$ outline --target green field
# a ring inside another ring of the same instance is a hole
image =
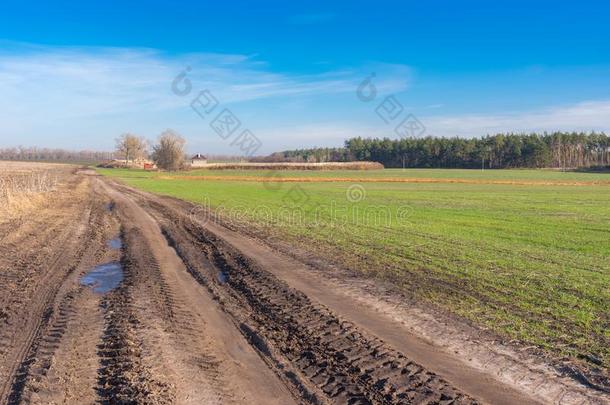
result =
[[[604,367],[610,366],[610,174],[599,174],[524,170],[479,171],[471,170],[389,170],[365,172],[345,171],[287,171],[275,174],[261,171],[198,171],[175,174],[103,169],[101,173],[147,191],[174,196],[214,208],[222,215],[250,226],[267,236],[277,236],[365,275],[390,281],[420,302],[442,308],[507,337],[543,347],[553,354],[577,357],[593,356],[601,360]],[[462,184],[447,182],[413,183],[363,182],[355,190],[353,185],[363,178],[420,178],[481,180],[483,184]],[[340,182],[273,183],[274,176],[354,179]],[[497,180],[548,183],[510,185],[489,183]],[[240,177],[265,177],[270,181],[235,181]],[[553,185],[554,182],[583,182],[577,185]],[[225,176],[227,180],[200,178],[206,176]],[[178,175],[196,178],[166,178]],[[359,199],[363,188],[365,199]]]

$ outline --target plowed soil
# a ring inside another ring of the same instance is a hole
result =
[[[33,215],[0,225],[0,404],[37,403],[246,404],[363,404],[586,403],[606,403],[606,394],[578,386],[562,385],[560,390],[528,389],[468,365],[467,360],[414,335],[409,327],[382,317],[361,300],[339,299],[333,283],[325,283],[316,271],[219,224],[209,224],[186,202],[146,194],[84,172],[74,174],[58,200]],[[101,294],[81,283],[81,277],[97,266],[111,262],[120,263],[123,276],[117,287]],[[119,237],[120,247],[108,242]],[[548,378],[547,386],[561,384]]]

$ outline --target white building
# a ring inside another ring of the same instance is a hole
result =
[[[195,154],[191,159],[191,163],[192,167],[203,167],[207,165],[207,157],[201,154]]]

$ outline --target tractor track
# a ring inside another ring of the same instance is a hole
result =
[[[194,283],[173,249],[168,245],[155,221],[130,199],[108,188],[121,224],[123,245],[121,259],[125,278],[118,288],[105,296],[102,303],[105,320],[105,329],[99,352],[102,363],[98,381],[103,403],[131,403],[162,404],[166,403],[223,404],[250,402],[257,404],[270,403],[286,403],[285,393],[274,399],[273,389],[266,390],[259,382],[254,389],[241,379],[240,368],[248,366],[250,374],[266,375],[248,363],[249,359],[242,356],[231,359],[222,350],[222,343],[214,334],[224,326],[215,324],[209,305],[202,296],[203,290]],[[258,397],[252,397],[253,392],[263,389]],[[233,337],[228,337],[228,343],[234,346]],[[268,381],[269,387],[273,388],[273,381]]]
[[[10,282],[10,287],[2,290],[10,294],[4,297],[5,305],[3,309],[7,314],[0,337],[0,350],[4,365],[0,389],[0,403],[16,404],[24,401],[31,402],[32,387],[47,374],[56,350],[61,344],[65,331],[76,313],[73,304],[81,290],[68,281],[78,276],[76,270],[96,261],[95,257],[103,243],[100,233],[102,217],[102,207],[95,204],[93,196],[86,193],[87,198],[68,201],[58,210],[54,210],[48,218],[45,211],[35,222],[25,223],[23,229],[13,230],[12,234],[5,238],[5,252],[11,252],[19,256],[11,258],[5,253],[2,257],[17,265],[4,272],[3,282]],[[73,185],[77,188],[88,189],[87,181],[82,179]]]
[[[430,372],[351,323],[337,316],[324,306],[313,302],[304,294],[293,289],[243,256],[188,217],[153,200],[141,201],[142,197],[132,191],[131,196],[137,198],[140,205],[147,207],[162,225],[163,233],[185,263],[196,280],[206,286],[262,355],[272,357],[268,364],[282,365],[290,371],[280,370],[294,386],[293,391],[303,393],[303,398],[315,403],[384,404],[413,403],[432,403],[455,404],[477,403],[474,399],[456,389],[437,375]]]
[[[133,291],[137,284],[137,264],[126,258],[124,251],[122,260],[124,267],[124,280],[118,288],[105,296],[102,300],[101,306],[105,315],[105,324],[103,336],[98,348],[98,354],[101,363],[98,379],[101,402],[110,404],[119,403],[170,403],[174,394],[171,385],[152,376],[144,362],[143,346],[144,342],[138,331],[141,326],[141,322],[136,313],[133,297]]]

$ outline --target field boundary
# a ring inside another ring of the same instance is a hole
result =
[[[331,183],[338,182],[361,183],[412,183],[467,184],[485,184],[498,185],[551,186],[610,186],[610,181],[551,181],[537,181],[503,180],[463,179],[415,178],[360,178],[338,177],[302,177],[256,176],[217,176],[159,175],[154,177],[161,180],[185,180],[198,181],[202,180],[219,181],[239,181],[248,182],[277,183]]]
[[[303,171],[312,170],[316,171],[331,170],[383,170],[384,166],[381,163],[368,161],[357,161],[355,162],[314,162],[310,163],[304,162],[274,162],[264,163],[260,162],[234,163],[209,163],[193,166],[193,169],[231,170],[235,169],[248,170],[305,170]]]

